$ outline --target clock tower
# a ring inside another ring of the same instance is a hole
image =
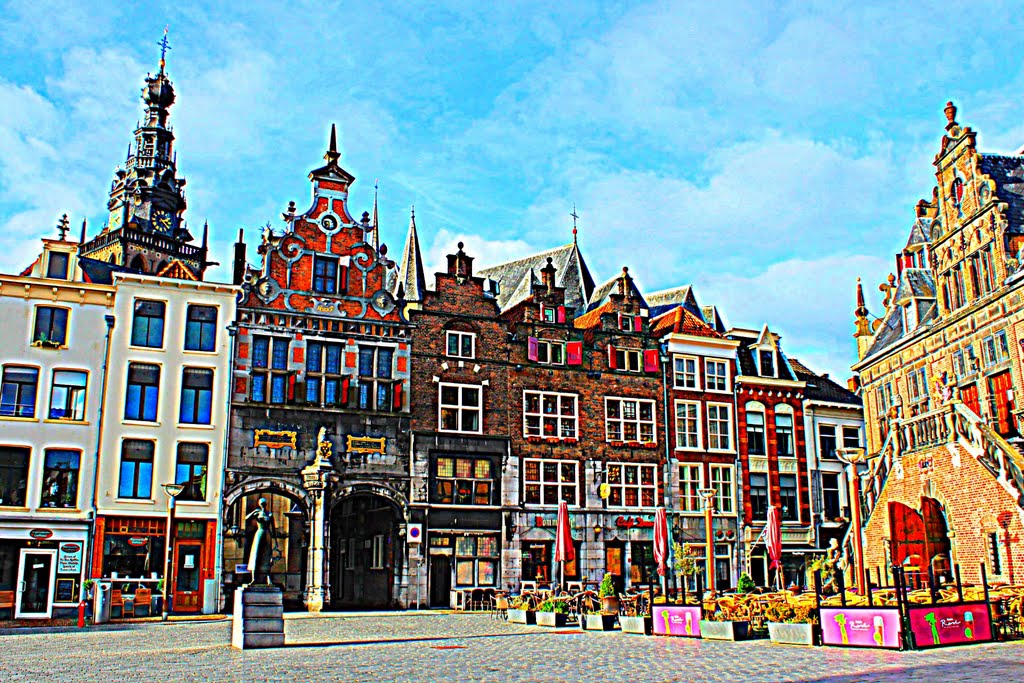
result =
[[[142,97],[145,107],[144,118],[137,128],[124,165],[116,170],[109,194],[107,222],[100,234],[82,245],[81,256],[156,275],[201,280],[207,265],[207,234],[204,227],[201,247],[195,244],[183,218],[186,202],[184,193],[185,179],[177,176],[176,155],[173,149],[174,135],[168,123],[169,110],[175,99],[174,88],[166,73],[166,52],[169,48],[166,31],[161,45],[161,55],[158,74],[146,76]]]

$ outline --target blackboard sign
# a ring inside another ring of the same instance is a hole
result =
[[[76,585],[77,579],[69,578],[67,579],[57,579],[56,583],[55,602],[60,603],[68,603],[75,602]]]

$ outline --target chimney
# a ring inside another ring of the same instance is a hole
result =
[[[468,278],[472,276],[472,264],[473,258],[466,255],[463,250],[464,242],[458,242],[458,253],[447,255],[448,265],[448,274],[461,278]]]
[[[850,392],[856,393],[860,388],[860,381],[858,375],[853,375],[847,379],[847,385]]]
[[[238,240],[234,245],[233,272],[232,285],[241,285],[244,279],[246,268],[246,246],[244,242],[244,229],[240,228],[239,231]]]
[[[552,263],[552,257],[547,257],[545,267],[541,269],[542,283],[550,296],[555,287],[555,274],[556,270]]]

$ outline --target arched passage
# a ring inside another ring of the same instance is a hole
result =
[[[330,519],[330,575],[332,606],[336,608],[388,608],[396,606],[400,581],[405,561],[405,542],[399,530],[405,518],[400,497],[389,490],[383,492],[380,487],[347,487],[332,508]]]

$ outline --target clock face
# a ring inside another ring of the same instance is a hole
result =
[[[386,315],[394,309],[395,305],[395,301],[391,294],[385,290],[379,290],[371,296],[371,304],[378,313],[382,315]]]
[[[334,230],[337,226],[337,220],[332,216],[325,216],[321,221],[321,225],[325,231],[329,232]]]
[[[169,234],[172,229],[172,218],[167,212],[161,211],[154,211],[152,215],[153,219],[152,224],[155,230],[160,233]]]

